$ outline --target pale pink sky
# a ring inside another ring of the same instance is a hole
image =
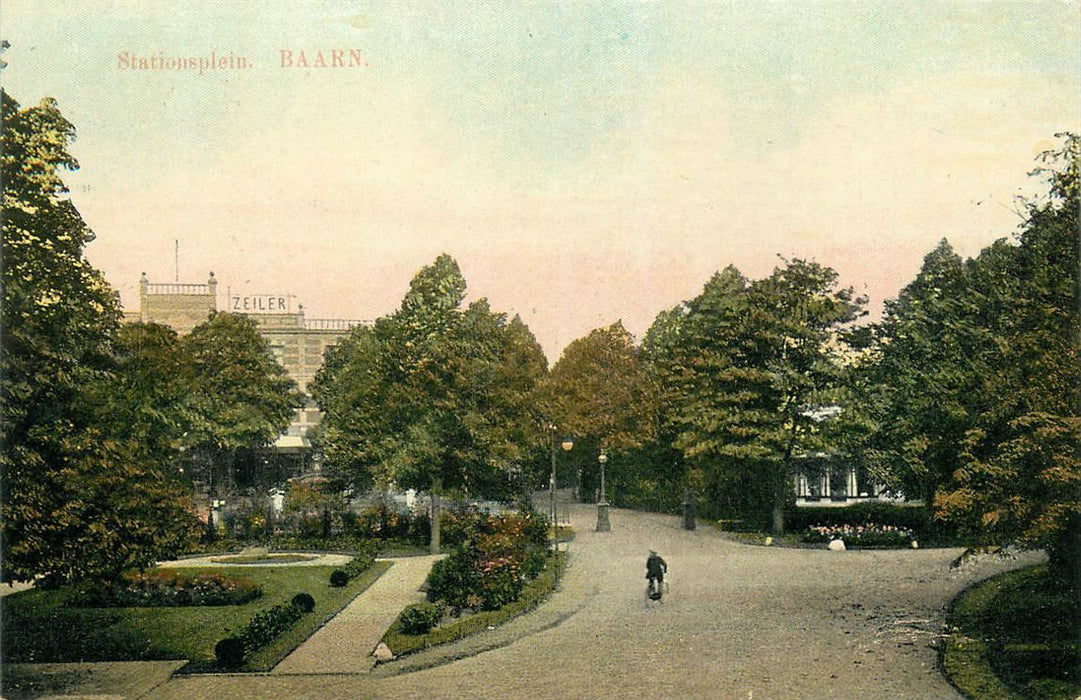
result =
[[[1037,186],[1026,174],[1056,132],[1081,129],[1079,3],[746,3],[536,3],[383,3],[43,2],[7,0],[0,14],[3,36],[12,42],[2,76],[6,89],[25,106],[52,95],[80,133],[73,150],[84,167],[68,178],[77,205],[98,236],[86,253],[134,308],[141,271],[157,282],[174,280],[174,240],[179,240],[181,281],[200,282],[213,269],[224,290],[294,294],[312,317],[375,318],[396,308],[413,274],[443,251],[457,258],[473,296],[487,296],[494,309],[522,315],[553,362],[568,342],[618,318],[640,338],[657,313],[697,294],[711,274],[732,262],[751,278],[768,274],[780,255],[812,258],[838,269],[844,282],[870,295],[874,310],[914,276],[924,255],[944,236],[965,256],[1012,232],[1018,222],[1014,197]],[[242,56],[252,65],[243,71],[123,70],[117,57],[124,51],[146,56]],[[315,52],[354,47],[363,51],[366,66],[349,69],[282,69],[280,50]]]

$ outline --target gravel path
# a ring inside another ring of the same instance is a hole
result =
[[[1038,554],[1011,559],[988,558],[951,571],[950,564],[961,550],[829,551],[756,547],[738,544],[707,528],[684,532],[678,518],[614,510],[611,533],[594,533],[595,510],[582,506],[570,509],[578,536],[570,547],[570,567],[558,591],[541,608],[491,632],[374,669],[370,675],[248,676],[178,677],[153,692],[152,697],[274,697],[307,698],[354,697],[449,698],[634,697],[753,698],[959,698],[938,671],[933,643],[942,624],[946,602],[972,582],[1003,570],[1038,561]],[[657,549],[670,565],[671,590],[662,605],[645,605],[644,561],[649,549]]]

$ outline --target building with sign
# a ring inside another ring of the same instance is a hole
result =
[[[306,396],[308,386],[322,365],[325,351],[346,335],[351,328],[367,322],[348,319],[320,319],[306,318],[303,305],[294,303],[295,296],[287,294],[258,294],[236,295],[229,293],[226,308],[219,310],[217,302],[217,281],[212,271],[206,284],[151,283],[144,272],[140,280],[139,311],[125,313],[126,320],[166,325],[181,334],[189,333],[195,326],[207,320],[210,314],[220,310],[246,315],[255,321],[260,333],[267,341],[274,356]],[[320,412],[310,397],[303,408],[298,409],[290,425],[269,450],[271,457],[295,462],[293,471],[301,473],[313,469],[311,447],[307,435],[321,420]]]

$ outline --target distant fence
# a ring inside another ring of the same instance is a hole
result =
[[[147,284],[147,293],[154,295],[198,295],[209,296],[211,293],[210,286],[206,284],[159,283]]]
[[[344,331],[360,325],[369,325],[371,321],[348,319],[304,319],[304,328],[307,330],[319,330]]]

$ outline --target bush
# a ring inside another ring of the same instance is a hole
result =
[[[464,548],[459,547],[443,559],[434,564],[428,578],[427,600],[431,602],[442,601],[452,608],[459,609],[466,607],[468,597],[476,592],[477,586],[469,554]]]
[[[215,647],[215,657],[219,666],[228,669],[234,669],[239,667],[243,664],[245,655],[245,644],[239,637],[228,637],[219,641]]]
[[[557,554],[547,558],[548,564],[538,576],[524,587],[518,600],[503,606],[500,610],[483,611],[435,627],[425,634],[419,635],[406,635],[399,625],[392,626],[384,636],[383,640],[395,656],[411,653],[435,645],[455,640],[500,624],[534,607],[550,593],[558,581],[560,572],[565,560],[563,554]]]
[[[248,624],[239,636],[244,645],[245,653],[250,653],[259,649],[272,641],[279,635],[290,627],[304,615],[303,611],[290,603],[284,603],[257,613]]]
[[[307,613],[313,611],[315,606],[315,602],[313,597],[310,594],[301,592],[295,595],[291,602],[293,606],[298,608],[303,612]]]
[[[354,558],[341,569],[337,569],[330,574],[330,585],[336,587],[343,587],[352,579],[358,576],[372,566],[380,545],[369,541]]]
[[[545,564],[547,529],[543,519],[532,513],[494,516],[482,516],[469,512],[452,520],[466,538],[447,558],[434,565],[428,581],[428,601],[433,602],[441,601],[458,611],[464,608],[495,610],[518,599],[525,583],[537,576]]]
[[[262,595],[260,587],[248,578],[227,576],[221,573],[201,572],[190,573],[171,569],[159,569],[141,573],[129,573],[118,583],[92,584],[81,589],[73,602],[85,607],[159,607],[237,605],[244,604]]]
[[[439,623],[443,616],[444,610],[442,606],[426,603],[420,603],[408,607],[399,615],[399,628],[404,634],[413,635],[426,634]]]

